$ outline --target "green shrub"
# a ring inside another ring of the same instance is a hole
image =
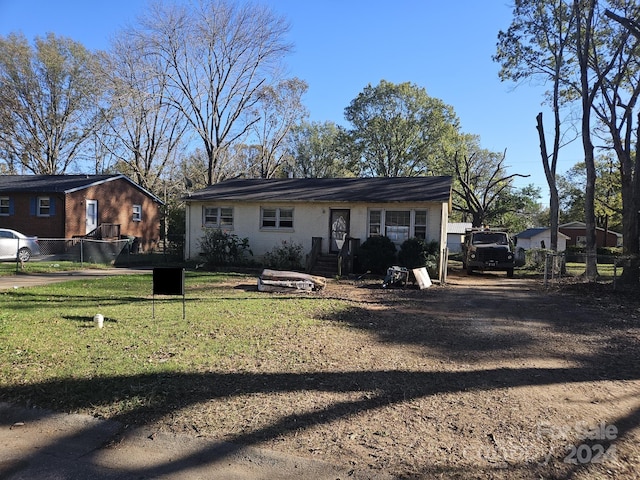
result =
[[[357,254],[358,258],[358,263],[360,271],[369,271],[376,274],[385,274],[388,268],[394,264],[396,256],[396,245],[387,237],[379,236],[369,237],[366,241],[361,244]]]
[[[281,245],[275,247],[264,255],[264,262],[267,267],[279,270],[303,270],[302,260],[303,262],[303,246],[294,242],[283,241]]]
[[[209,266],[224,266],[228,265],[239,266],[245,265],[249,263],[247,255],[254,255],[249,247],[249,242],[248,238],[241,239],[236,235],[217,229],[207,228],[203,237],[199,242],[199,247],[204,258]]]
[[[410,238],[401,245],[398,255],[398,261],[400,265],[410,269],[426,267],[430,273],[433,273],[437,266],[437,262],[439,245],[436,241],[427,242],[418,238]]]

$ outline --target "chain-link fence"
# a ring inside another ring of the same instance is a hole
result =
[[[95,264],[123,266],[160,264],[170,262],[180,262],[184,260],[183,255],[185,239],[185,235],[171,235],[153,245],[154,248],[142,252],[137,237],[123,237],[111,240],[98,240],[84,237],[70,238],[39,238],[33,237],[14,239],[6,239],[0,238],[0,260],[16,260],[16,270],[22,269],[25,263],[42,262],[67,262],[78,263],[81,267],[85,264]]]
[[[124,256],[128,256],[132,251],[134,245],[131,239],[111,240],[98,240],[82,238],[68,239],[46,238],[38,238],[39,254],[34,255],[33,261],[68,261],[82,264],[86,263],[101,264],[114,264]]]
[[[563,252],[555,252],[548,250],[527,251],[527,265],[530,269],[532,266],[539,271],[543,272],[545,287],[554,282],[558,282],[563,279],[577,278],[584,276],[588,264],[595,264],[598,272],[599,281],[612,283],[614,288],[625,268],[640,265],[640,259],[634,256],[622,255],[591,254],[594,258],[587,253]]]

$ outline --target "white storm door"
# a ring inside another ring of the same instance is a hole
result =
[[[90,233],[98,227],[98,204],[97,200],[86,200],[86,234]]]

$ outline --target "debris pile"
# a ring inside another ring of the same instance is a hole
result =
[[[307,292],[321,290],[326,286],[326,280],[324,277],[316,276],[298,272],[290,271],[283,271],[264,269],[258,278],[258,290],[265,292],[290,292],[294,291],[301,292]]]

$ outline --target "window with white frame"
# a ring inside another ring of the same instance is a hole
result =
[[[203,206],[203,226],[210,228],[233,228],[233,208],[229,207],[207,206]]]
[[[37,197],[37,216],[51,216],[51,201],[49,197]]]
[[[10,198],[8,197],[0,197],[0,216],[9,216],[10,214]]]
[[[414,213],[414,232],[413,236],[422,240],[426,240],[427,226],[427,214],[426,210],[416,210]]]
[[[410,238],[414,238],[426,239],[427,227],[427,210],[393,210],[369,209],[368,226],[369,236],[376,236],[383,235],[391,239],[395,244],[400,245],[406,240]]]
[[[382,231],[382,210],[369,210],[369,236],[380,236]]]
[[[289,229],[293,229],[293,208],[281,208],[261,207],[261,218],[260,222],[261,228]]]
[[[142,219],[142,206],[137,204],[134,204],[132,208],[133,210],[132,216],[132,220],[135,222],[140,222]]]

